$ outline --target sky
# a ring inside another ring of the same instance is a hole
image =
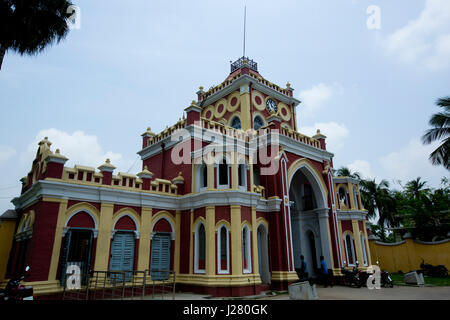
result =
[[[334,168],[346,166],[367,178],[388,180],[396,188],[419,176],[433,187],[439,187],[441,178],[450,176],[446,169],[430,165],[428,156],[438,145],[424,146],[420,139],[427,129],[430,116],[440,110],[434,103],[438,98],[450,95],[450,1],[446,0],[319,0],[301,0],[159,1],[153,0],[111,1],[73,0],[80,10],[79,28],[71,30],[65,40],[48,48],[37,56],[21,56],[13,52],[6,53],[0,75],[0,213],[13,207],[9,200],[20,194],[20,179],[29,172],[40,140],[46,136],[69,160],[65,166],[77,164],[98,167],[108,158],[117,167],[116,171],[136,173],[142,168],[137,153],[141,146],[141,134],[149,127],[157,133],[176,122],[194,99],[199,86],[209,88],[222,82],[229,75],[230,62],[242,56],[244,4],[247,8],[246,55],[257,62],[260,75],[283,88],[288,81],[295,90],[294,95],[303,102],[297,108],[297,119],[300,133],[312,135],[319,129],[327,136],[327,149],[334,153]]]

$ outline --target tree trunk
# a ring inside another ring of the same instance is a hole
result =
[[[0,44],[0,71],[1,69],[4,57],[6,53],[6,49],[2,46]]]

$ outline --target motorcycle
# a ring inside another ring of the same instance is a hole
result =
[[[421,270],[424,276],[425,275],[435,277],[444,277],[448,276],[448,272],[447,268],[443,265],[434,266],[430,264],[425,264],[423,257],[422,259],[422,263],[420,264]]]
[[[344,285],[352,287],[353,285],[359,288],[363,285],[361,281],[359,272],[357,268],[357,263],[356,266],[354,266],[352,270],[349,270],[344,267],[341,268],[341,272],[344,276],[343,280],[344,284]]]
[[[26,278],[26,274],[30,269],[29,265],[25,269],[25,274],[24,274],[18,278],[11,279],[7,284],[4,290],[0,289],[0,301],[6,301],[27,300],[33,300],[33,286],[24,286],[19,283]]]
[[[393,282],[388,272],[386,271],[381,271],[381,286],[387,288],[393,288]]]

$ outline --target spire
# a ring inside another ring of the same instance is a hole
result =
[[[246,6],[244,6],[244,26],[243,43],[243,57],[245,57],[245,51],[246,47],[245,49],[246,41]]]

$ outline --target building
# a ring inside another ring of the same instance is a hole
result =
[[[83,270],[175,270],[177,288],[219,296],[242,296],[256,294],[269,288],[280,290],[287,289],[288,284],[298,279],[295,270],[303,253],[308,263],[311,275],[319,264],[319,257],[324,256],[328,266],[338,274],[345,261],[352,265],[359,260],[361,268],[371,264],[365,224],[367,215],[361,204],[358,182],[350,178],[333,177],[333,154],[326,150],[326,137],[318,131],[312,138],[298,133],[296,108],[301,102],[295,98],[289,83],[283,88],[264,79],[259,73],[257,63],[243,56],[231,65],[231,72],[221,84],[205,92],[201,86],[197,96],[177,123],[156,134],[149,129],[142,134],[142,146],[138,153],[142,160],[142,170],[139,174],[114,173],[115,167],[108,160],[97,169],[85,166],[65,167],[67,159],[59,150],[52,151],[48,137],[41,141],[31,171],[23,180],[22,194],[13,200],[19,221],[9,262],[7,277],[21,272],[25,265],[31,265],[30,281],[39,294],[58,292],[64,282],[65,266],[76,264]]]

